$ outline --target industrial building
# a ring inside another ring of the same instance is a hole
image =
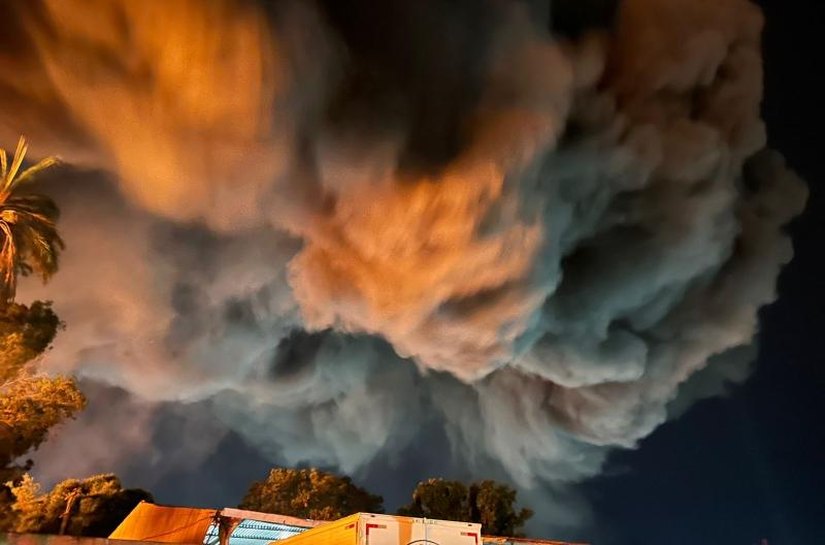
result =
[[[476,541],[471,545],[577,545],[558,541],[521,538],[482,536],[478,524],[443,521],[434,521],[390,515],[380,515],[360,513],[337,521],[320,521],[228,508],[218,510],[160,506],[141,501],[111,535],[110,539],[182,544],[213,545],[265,545],[275,541],[290,540],[278,545],[332,545],[333,541],[342,545],[370,545],[368,541],[359,542],[355,531],[352,537],[346,535],[346,530],[360,530],[365,538],[370,529],[394,524],[409,527],[416,521],[424,528],[431,528],[435,525],[455,527],[460,526],[470,534],[475,533]],[[430,545],[438,542],[418,537],[397,544],[406,545],[413,540],[418,545]],[[371,519],[370,523],[363,522],[366,517]],[[415,537],[413,529],[408,531]]]
[[[212,509],[164,506],[141,501],[107,539],[49,535],[0,535],[0,545],[132,545],[138,543],[145,545],[268,545],[277,541],[279,545],[584,545],[557,541],[521,538],[482,536],[479,524],[360,513],[334,521],[319,521],[230,508]]]

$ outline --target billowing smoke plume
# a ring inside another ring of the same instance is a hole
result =
[[[6,6],[0,61],[0,140],[6,145],[24,131],[42,154],[58,152],[72,165],[48,186],[64,211],[60,225],[68,245],[62,270],[47,287],[27,286],[24,296],[49,298],[68,325],[49,357],[49,365],[126,389],[144,400],[196,401],[273,460],[329,465],[354,473],[404,452],[434,426],[443,431],[455,459],[478,474],[498,466],[525,490],[544,486],[556,490],[598,472],[609,447],[631,447],[691,400],[720,392],[722,381],[745,377],[760,307],[772,301],[779,268],[791,258],[790,242],[780,229],[804,206],[805,188],[766,145],[761,119],[760,12],[746,0],[632,0],[551,4],[510,1],[320,2],[47,0]]]

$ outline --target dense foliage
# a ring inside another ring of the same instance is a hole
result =
[[[318,520],[332,520],[358,512],[383,512],[383,499],[355,485],[350,478],[315,469],[297,469],[273,468],[264,480],[253,483],[240,505],[240,508]],[[534,514],[530,509],[517,507],[517,493],[512,487],[490,480],[484,480],[467,485],[461,482],[441,479],[429,479],[418,484],[412,495],[412,502],[398,510],[399,515],[481,523],[485,534],[504,536],[519,536],[525,523]]]
[[[15,303],[0,304],[0,386],[18,376],[25,366],[45,351],[54,338],[60,325],[59,319],[53,311],[50,304],[39,301],[35,302],[29,306]]]
[[[8,468],[15,459],[38,447],[46,438],[50,429],[73,416],[85,406],[85,399],[71,379],[60,377],[23,376],[11,381],[2,388],[0,398],[0,427],[2,434],[0,441],[0,468]]]
[[[506,536],[520,536],[523,525],[534,513],[529,509],[516,507],[516,491],[507,485],[490,480],[485,480],[466,486],[463,482],[440,479],[431,479],[419,483],[414,491],[411,503],[399,509],[398,513],[402,515],[481,523],[483,532],[489,535]]]
[[[318,520],[332,520],[358,512],[383,513],[383,497],[372,494],[354,484],[349,477],[340,476],[316,469],[297,469],[273,468],[264,480],[253,483],[240,505],[244,509],[266,512]]]
[[[50,157],[22,171],[21,169],[27,148],[25,139],[21,137],[10,164],[5,150],[0,150],[0,233],[2,237],[0,247],[0,299],[6,302],[13,300],[16,294],[17,278],[19,274],[25,275],[35,272],[46,282],[57,270],[59,253],[65,247],[55,227],[59,212],[55,203],[47,196],[20,192],[20,187],[36,178],[39,173],[56,164],[56,160]]]
[[[17,513],[12,507],[15,501],[12,489],[24,484],[24,474],[31,466],[31,460],[20,461],[22,457],[39,447],[53,428],[74,416],[85,407],[86,400],[72,379],[63,377],[48,377],[37,374],[34,364],[51,343],[60,325],[59,320],[48,303],[37,301],[28,306],[14,302],[18,275],[37,272],[45,282],[57,269],[59,251],[64,247],[54,225],[59,214],[56,205],[46,196],[20,193],[20,185],[35,179],[37,174],[56,162],[49,159],[21,171],[26,145],[22,137],[10,164],[6,152],[0,149],[0,531],[13,529],[17,522]]]
[[[413,492],[411,503],[399,509],[398,514],[407,516],[422,517],[437,519],[465,521],[471,521],[468,488],[463,482],[433,478],[419,483]]]
[[[104,474],[90,477],[82,480],[68,479],[59,483],[49,492],[41,494],[39,485],[28,475],[11,489],[14,499],[12,506],[16,518],[13,530],[20,533],[33,533],[64,534],[78,536],[107,537],[140,501],[153,501],[151,494],[141,489],[124,489],[116,476],[112,474]]]

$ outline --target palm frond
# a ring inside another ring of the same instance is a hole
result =
[[[16,186],[25,182],[31,179],[41,172],[58,164],[60,160],[55,157],[48,157],[23,171],[17,178],[12,181],[12,189]]]
[[[18,173],[28,150],[28,144],[25,137],[21,136],[14,155],[10,169],[7,163],[7,156],[5,150],[0,150],[0,184],[0,193],[3,197],[7,197],[14,189],[18,185],[26,182],[32,179],[41,172],[59,163],[59,159],[55,157],[48,157],[40,161],[36,164],[26,169],[18,176]]]
[[[18,260],[19,272],[24,276],[35,271],[45,283],[57,270],[59,254],[64,245],[53,224],[44,224],[37,222],[23,222],[12,228],[16,238],[20,241],[19,247],[23,248],[23,253]]]
[[[17,262],[17,253],[13,234],[10,225],[3,221],[0,221],[0,230],[4,234],[2,246],[0,246],[0,279],[2,279],[2,285],[0,285],[0,295],[3,301],[7,301],[12,300],[16,292]]]
[[[0,303],[12,301],[16,293],[17,278],[35,272],[46,282],[57,270],[59,253],[65,246],[56,229],[56,222],[60,212],[51,198],[41,195],[17,195],[12,193],[20,184],[30,180],[40,173],[58,162],[56,158],[47,158],[19,173],[28,148],[25,138],[21,136],[10,167],[6,152],[0,149],[0,239]]]
[[[7,216],[13,214],[17,217],[29,222],[34,221],[46,224],[55,224],[59,214],[54,204],[45,202],[32,204],[26,203],[19,203],[13,199],[9,199],[6,205],[0,205]],[[42,204],[42,207],[37,205]],[[48,205],[51,204],[51,209]]]
[[[4,180],[4,191],[6,192],[10,191],[16,175],[22,163],[28,148],[25,137],[21,136],[18,143],[11,165]]]

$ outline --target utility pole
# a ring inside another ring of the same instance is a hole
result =
[[[225,516],[219,512],[215,514],[218,527],[219,545],[229,545],[229,541],[232,533],[243,520]]]

